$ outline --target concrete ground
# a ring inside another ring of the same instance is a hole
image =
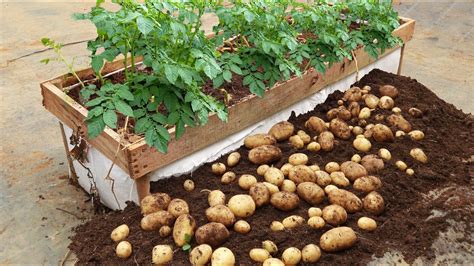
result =
[[[91,205],[86,194],[68,183],[67,163],[56,119],[42,107],[39,82],[66,72],[61,64],[53,62],[45,66],[38,62],[42,59],[53,56],[52,51],[44,51],[39,39],[43,37],[50,37],[62,43],[71,43],[93,38],[95,34],[93,26],[86,22],[73,21],[70,17],[72,13],[88,10],[93,1],[55,2],[2,0],[0,4],[0,105],[0,243],[0,264],[19,263],[58,264],[66,254],[72,228],[91,215]],[[417,19],[415,38],[407,45],[402,74],[413,77],[434,91],[442,98],[467,112],[474,113],[474,37],[472,31],[474,27],[474,4],[470,2],[442,2],[433,3],[412,2],[396,6],[401,15]],[[65,46],[64,53],[70,59],[76,55],[76,68],[87,67],[88,60],[85,42]],[[440,235],[441,242],[444,238],[449,243],[450,236]]]

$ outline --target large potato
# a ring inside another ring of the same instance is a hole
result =
[[[250,188],[249,193],[255,203],[256,206],[259,207],[269,203],[270,199],[270,192],[266,185],[262,183],[256,183]]]
[[[233,266],[235,263],[235,257],[231,250],[222,246],[214,251],[211,257],[211,266]]]
[[[218,247],[223,243],[229,238],[230,234],[225,225],[219,223],[211,222],[200,227],[196,230],[195,235],[196,242],[199,244],[207,244],[213,247]]]
[[[376,173],[380,171],[384,168],[384,164],[383,160],[378,157],[377,155],[373,154],[369,155],[367,155],[363,157],[361,161],[361,165],[366,169],[368,173]]]
[[[300,136],[296,135],[289,137],[289,140],[292,146],[296,149],[301,149],[303,148],[305,144],[303,140],[302,140]]]
[[[381,124],[376,124],[372,129],[372,136],[376,141],[381,142],[392,142],[394,141],[394,137],[393,133],[390,128],[385,125]]]
[[[325,132],[320,133],[317,139],[317,140],[320,145],[322,150],[325,151],[329,151],[333,150],[334,146],[334,136],[331,132],[327,131],[323,131]]]
[[[366,152],[368,152],[371,148],[372,147],[371,142],[367,139],[363,137],[359,138],[358,136],[357,138],[353,140],[353,147],[359,151]]]
[[[378,189],[382,186],[382,182],[381,181],[378,177],[374,176],[365,176],[355,180],[353,185],[354,189],[359,190],[365,192],[370,192]]]
[[[252,186],[257,183],[257,180],[253,175],[245,174],[241,176],[238,181],[239,187],[243,189],[244,190],[249,190],[251,186]]]
[[[188,214],[182,214],[177,218],[173,228],[173,238],[176,245],[180,247],[188,243],[189,239],[187,238],[192,238],[196,225],[195,219],[190,215]]]
[[[268,133],[272,136],[278,141],[281,141],[289,139],[293,134],[294,132],[294,125],[291,123],[287,121],[282,121],[272,126]]]
[[[362,93],[360,88],[358,87],[352,87],[346,91],[342,99],[345,101],[352,102],[357,102],[361,100],[362,98]]]
[[[358,117],[358,116],[360,112],[360,105],[356,102],[351,102],[348,107],[348,111],[350,112],[352,117]]]
[[[301,130],[300,129],[297,133],[297,135],[301,138],[304,143],[304,144],[308,144],[311,140],[310,134],[309,136],[305,131]]]
[[[241,156],[239,152],[233,152],[228,156],[227,160],[227,164],[229,167],[233,167],[239,163]]]
[[[296,194],[288,192],[277,192],[272,195],[270,201],[271,204],[278,209],[284,211],[289,211],[294,209],[298,207],[299,202],[299,198]]]
[[[340,107],[334,108],[332,109],[327,112],[327,116],[328,120],[332,120],[336,118],[343,120],[350,120],[351,116],[351,112],[348,110],[343,106],[338,106]]]
[[[128,236],[130,231],[128,225],[126,224],[122,224],[114,229],[111,233],[111,239],[115,242],[119,242],[126,239]]]
[[[168,206],[168,212],[172,214],[173,216],[177,218],[179,216],[183,214],[188,214],[189,212],[189,208],[187,202],[181,199],[176,198],[171,201]]]
[[[202,244],[192,249],[192,250],[189,255],[189,258],[191,265],[196,266],[203,266],[207,265],[211,258],[212,254],[212,247],[206,244]]]
[[[289,159],[289,163],[294,166],[299,165],[306,165],[308,161],[308,157],[306,154],[302,153],[295,153],[291,155],[290,154],[288,161]]]
[[[238,194],[240,195],[235,195],[229,199],[228,206],[235,216],[239,217],[244,218],[251,216],[255,212],[256,206],[251,196],[243,194]]]
[[[391,126],[394,126],[398,128],[406,133],[410,132],[412,130],[412,126],[411,125],[404,117],[400,115],[392,114],[386,118],[387,123]]]
[[[282,260],[285,264],[286,265],[297,265],[301,260],[301,256],[302,258],[301,252],[298,248],[294,247],[290,247],[290,248],[285,249],[282,254]]]
[[[315,172],[305,165],[298,165],[291,168],[288,176],[290,180],[291,180],[297,184],[304,182],[315,182],[316,180],[316,176]]]
[[[168,194],[164,193],[154,193],[143,198],[140,203],[141,210],[143,215],[145,215],[156,212],[162,210],[166,210],[171,200],[171,198]]]
[[[382,96],[380,99],[379,103],[379,107],[383,109],[391,109],[393,108],[395,103],[393,99],[391,97],[387,96]]]
[[[360,211],[362,208],[362,201],[354,194],[346,190],[342,189],[335,189],[330,191],[328,196],[330,204],[335,204],[339,205],[345,209],[348,213],[354,213]]]
[[[365,107],[360,110],[358,118],[360,119],[359,123],[360,126],[363,126],[363,122],[362,124],[360,123],[361,121],[365,121],[365,119],[368,119],[371,115],[371,110],[367,107]]]
[[[249,159],[252,163],[260,165],[260,164],[264,164],[278,160],[281,158],[282,154],[281,150],[277,147],[272,145],[263,145],[258,147],[257,147],[250,150],[249,155]]]
[[[263,145],[272,145],[276,143],[276,139],[272,136],[268,134],[256,134],[246,137],[244,140],[244,144],[248,149],[252,149]]]
[[[331,179],[333,184],[339,187],[346,187],[350,185],[350,183],[349,179],[345,177],[344,173],[340,171],[335,171],[330,174]]]
[[[280,260],[281,259],[275,258],[268,258],[268,259],[264,261],[262,266],[285,266],[285,263]]]
[[[347,162],[342,163],[340,167],[346,178],[353,182],[354,181],[358,178],[365,176],[368,174],[366,169],[360,164],[355,162],[349,161],[345,161]]]
[[[379,88],[379,93],[383,96],[388,96],[392,98],[396,98],[397,97],[399,93],[397,88],[391,85],[384,85]]]
[[[351,131],[349,128],[348,124],[342,120],[338,118],[334,118],[336,119],[332,119],[329,126],[330,131],[336,136],[342,139],[349,139],[351,136]]]
[[[152,263],[156,265],[165,265],[169,263],[173,260],[173,251],[171,246],[169,245],[155,245],[152,251]]]
[[[353,246],[357,240],[357,237],[354,231],[349,227],[338,227],[327,231],[321,236],[320,241],[320,246],[324,251],[329,252],[334,252],[342,250],[347,249]]]
[[[312,116],[305,122],[305,126],[309,131],[314,133],[319,134],[322,132],[327,130],[327,128],[325,122],[325,121],[318,117],[314,116]]]
[[[346,222],[347,218],[347,214],[346,210],[342,207],[336,204],[331,204],[333,205],[326,206],[322,211],[322,218],[329,224],[336,226],[340,225]]]
[[[376,96],[372,94],[367,94],[364,99],[365,103],[369,108],[374,109],[378,106],[379,100],[380,99]]]
[[[220,205],[225,204],[225,195],[222,191],[218,190],[214,190],[210,192],[208,196],[208,202],[211,207],[216,205]]]
[[[315,263],[319,260],[321,256],[321,252],[319,247],[317,245],[313,244],[309,244],[302,248],[302,261],[305,263]]]
[[[304,183],[300,183],[297,187],[297,192],[298,196],[307,202],[312,205],[315,205],[321,203],[324,199],[325,194],[323,189],[316,184],[312,182],[302,182]]]
[[[332,180],[330,176],[327,172],[323,171],[319,170],[321,171],[316,171],[315,174],[316,178],[316,182],[319,186],[326,187],[326,186],[331,184]]]
[[[303,217],[296,215],[292,215],[290,216],[285,218],[282,222],[283,226],[287,229],[291,229],[304,224],[305,223],[305,219]]]
[[[363,199],[363,204],[364,210],[370,213],[377,215],[381,214],[384,211],[385,205],[383,197],[377,192],[376,191],[372,191],[364,198]]]
[[[145,215],[141,220],[141,228],[146,231],[158,230],[161,227],[165,225],[169,226],[172,225],[172,224],[175,219],[173,215],[166,211],[158,211],[153,213]]]
[[[271,258],[271,256],[269,252],[265,249],[261,248],[254,248],[250,250],[249,255],[250,257],[253,261],[263,263],[266,259]]]
[[[221,223],[228,227],[233,225],[235,221],[235,216],[234,214],[227,206],[223,205],[216,205],[206,209],[205,213],[207,218],[209,222],[214,222]]]
[[[283,172],[279,169],[274,167],[271,167],[265,172],[264,177],[265,181],[266,181],[277,186],[280,186],[285,178]]]

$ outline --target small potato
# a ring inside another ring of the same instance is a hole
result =
[[[318,117],[314,116],[312,116],[305,122],[305,126],[309,131],[314,133],[319,134],[327,130],[327,128],[325,124],[325,121]]]
[[[287,229],[291,229],[304,224],[305,220],[303,217],[296,215],[292,215],[290,216],[285,218],[282,222],[283,226]]]
[[[332,109],[327,112],[327,116],[328,120],[332,120],[336,118],[343,120],[350,120],[351,116],[351,112],[348,110],[343,106],[338,106],[340,107],[334,108]]]
[[[263,266],[285,266],[285,263],[284,263],[280,260],[277,258],[270,258],[266,260],[265,260],[262,265]]]
[[[221,178],[221,183],[224,184],[229,184],[233,182],[236,178],[236,174],[233,172],[229,171],[225,173],[224,173]]]
[[[270,199],[270,192],[267,186],[263,183],[257,183],[250,187],[249,194],[255,203],[256,206],[259,207],[269,203]],[[278,186],[277,189],[278,191]]]
[[[290,169],[294,166],[290,163],[287,163],[283,165],[280,169],[284,175],[284,176],[288,176]]]
[[[345,103],[341,100],[338,100],[337,103],[338,105],[342,105]]]
[[[230,234],[225,225],[218,223],[211,222],[200,227],[196,230],[195,235],[196,242],[199,244],[207,244],[213,247],[217,247],[222,244],[229,238]]]
[[[175,244],[179,247],[181,247],[187,243],[188,241],[187,239],[194,236],[194,231],[196,227],[196,222],[194,218],[190,215],[188,214],[182,214],[177,218],[173,228],[173,237]]]
[[[411,116],[417,118],[419,118],[423,116],[423,112],[420,109],[412,107],[408,111]]]
[[[239,187],[243,189],[244,190],[249,190],[251,186],[252,186],[257,183],[257,179],[253,175],[245,174],[241,176],[238,181]]]
[[[126,224],[122,224],[114,229],[111,234],[111,239],[115,242],[119,242],[126,239],[128,236],[130,231],[128,225]]]
[[[322,217],[316,216],[314,216],[308,219],[308,224],[311,228],[319,230],[325,226],[325,221]]]
[[[270,167],[266,172],[264,175],[264,177],[265,181],[266,181],[277,186],[281,186],[285,177],[283,173],[280,169],[274,167]]]
[[[257,169],[257,174],[261,176],[264,176],[265,172],[271,167],[265,164],[262,165],[260,165]]]
[[[399,131],[396,131],[395,136],[400,138],[401,137],[405,136],[405,132],[401,130],[397,130]]]
[[[371,116],[371,112],[369,108],[365,107],[360,110],[358,118],[362,120],[367,119]]]
[[[375,120],[378,121],[383,121],[385,118],[386,117],[382,114],[376,114],[375,116]]]
[[[181,199],[176,198],[172,200],[168,206],[168,212],[172,214],[176,218],[182,214],[188,214],[189,212],[189,208],[187,202]]]
[[[255,212],[256,206],[251,196],[243,194],[237,194],[239,195],[235,195],[229,199],[228,206],[235,216],[242,218],[245,218],[251,216]]]
[[[291,168],[288,175],[288,178],[297,184],[299,184],[303,182],[314,182],[316,181],[316,177],[315,172],[305,165],[298,165]]]
[[[329,224],[336,226],[340,225],[346,222],[347,218],[347,214],[346,210],[342,207],[338,205],[334,204],[327,206],[322,210],[322,218]]]
[[[322,235],[320,239],[320,246],[324,251],[329,252],[334,252],[339,251],[350,248],[354,245],[357,240],[357,237],[354,231],[349,227],[337,227],[329,230]]]
[[[362,177],[367,175],[367,170],[360,164],[353,161],[347,161],[343,163],[342,163],[340,168],[346,178],[353,182],[354,181],[358,178]]]
[[[372,88],[368,85],[365,85],[362,89],[367,91],[370,92]]]
[[[328,195],[329,195],[330,192],[334,190],[336,190],[339,188],[333,185],[327,185],[324,189],[324,190],[327,196]]]
[[[364,230],[369,231],[373,231],[377,228],[377,224],[376,221],[370,218],[366,217],[363,217],[359,218],[357,223],[358,227]]]
[[[302,255],[300,250],[295,247],[291,247],[286,249],[285,249],[282,254],[282,260],[285,264],[286,265],[297,265],[301,260]]]
[[[368,122],[364,119],[359,119],[358,123],[357,121],[358,125],[358,126],[363,127],[365,127],[366,126]],[[370,109],[367,108],[367,110],[371,111],[370,110]]]
[[[316,171],[315,174],[316,178],[316,182],[319,186],[324,187],[331,184],[332,180],[330,176],[327,172],[323,171]]]
[[[407,168],[408,167],[405,162],[399,160],[398,162],[397,160],[395,164],[399,170],[405,171]]]
[[[164,238],[168,237],[171,233],[171,228],[168,226],[163,226],[159,229],[159,233],[162,238]]]
[[[282,184],[281,187],[281,191],[284,191],[294,193],[296,190],[296,184],[291,180],[285,179]]]
[[[206,244],[201,244],[203,245],[199,245],[192,249],[192,250],[189,255],[189,258],[191,265],[196,266],[203,266],[207,265],[211,258],[212,254],[212,247]]]
[[[423,132],[419,130],[412,130],[414,131],[410,131],[408,134],[413,140],[417,140],[418,141],[424,139],[424,135],[425,136]]]
[[[237,165],[239,163],[241,156],[239,152],[233,152],[228,156],[227,160],[227,164],[229,167],[233,167]]]
[[[362,96],[361,89],[358,87],[352,87],[346,91],[342,99],[345,101],[352,102],[357,102],[361,100]]]
[[[211,258],[211,266],[231,266],[235,265],[235,257],[231,250],[225,247],[220,247],[213,252]]]
[[[308,210],[308,215],[309,217],[320,216],[318,217],[322,216],[322,210],[320,208],[314,207],[310,207]]]
[[[401,115],[392,114],[386,118],[387,123],[391,126],[397,127],[399,129],[405,132],[406,133],[410,132],[412,129],[412,127],[410,123]]]
[[[371,109],[373,109],[377,107],[379,103],[379,98],[376,96],[372,94],[367,94],[364,100],[366,105]]]
[[[213,207],[211,206],[221,205],[225,204],[225,195],[222,191],[218,190],[214,190],[210,192],[208,196],[208,200],[209,206]]]
[[[337,172],[332,172],[330,175],[332,181],[332,185],[333,184],[339,187],[346,187],[350,185],[350,182],[348,178],[347,179],[343,172],[339,171],[335,171]]]
[[[356,102],[351,102],[348,107],[349,108],[347,108],[349,112],[350,112],[352,117],[358,117],[358,116],[360,112],[360,105]]]
[[[235,231],[241,234],[246,234],[251,231],[251,227],[249,223],[243,220],[238,220],[234,225],[234,231]]]
[[[406,170],[406,174],[408,174],[410,176],[414,175],[414,173],[415,173],[413,169],[409,168],[407,169]]]
[[[379,90],[380,94],[384,96],[388,96],[392,98],[396,98],[399,94],[399,92],[397,88],[391,85],[384,85],[379,88]]]
[[[265,164],[270,162],[275,161],[281,158],[282,154],[281,150],[277,147],[272,145],[264,145],[251,149],[248,156],[251,162],[258,165]]]
[[[336,136],[342,139],[348,140],[351,136],[351,131],[347,123],[341,119],[337,118],[333,119],[332,119],[329,126],[330,131]]]
[[[166,210],[171,200],[171,198],[168,194],[164,193],[154,193],[143,198],[140,203],[141,211],[143,215],[151,214],[152,213],[163,210]]]
[[[120,241],[116,247],[116,253],[117,257],[124,259],[129,258],[132,253],[132,245],[127,241]]]
[[[416,160],[423,163],[427,163],[428,162],[428,158],[427,156],[422,149],[418,148],[413,148],[415,149],[410,150],[410,155]]]
[[[312,205],[315,205],[321,203],[324,199],[325,194],[323,189],[316,184],[312,182],[302,182],[304,183],[300,183],[297,187],[297,193],[299,197],[300,197],[307,202]]]
[[[157,245],[153,247],[152,254],[152,263],[158,265],[164,265],[170,263],[173,259],[173,251],[171,246],[169,245]]]
[[[372,137],[378,142],[392,142],[394,141],[394,137],[393,133],[390,128],[385,125],[381,124],[377,124],[373,127],[372,132]]]
[[[392,109],[394,106],[394,101],[391,97],[387,96],[382,96],[380,99],[379,103],[379,107],[383,109]]]
[[[380,171],[384,168],[384,164],[383,160],[378,157],[378,156],[374,154],[370,154],[363,157],[361,161],[362,166],[366,169],[368,173],[376,173]]]
[[[391,155],[390,151],[384,148],[381,148],[378,152],[378,156],[384,160],[388,161],[391,160]]]
[[[270,201],[271,205],[280,210],[285,211],[290,211],[298,207],[299,202],[299,198],[296,194],[288,192],[284,192],[280,192],[274,193],[271,197]]]
[[[340,169],[340,165],[336,162],[330,162],[326,164],[325,167],[326,172],[331,173],[337,171],[341,170]]]
[[[282,121],[272,126],[268,133],[272,136],[278,141],[281,141],[286,140],[291,136],[293,135],[294,131],[294,125],[291,123],[287,121]]]
[[[285,229],[284,225],[281,222],[277,221],[272,221],[271,226],[270,224],[270,229],[273,231],[281,231]]]
[[[141,228],[146,231],[150,231],[157,230],[161,227],[165,225],[169,226],[174,222],[175,218],[172,214],[166,211],[160,211],[145,215],[141,220]]]
[[[354,138],[353,144],[354,148],[358,150],[358,151],[367,152],[371,149],[372,146],[370,141],[368,139],[364,138],[356,138],[355,140]]]
[[[223,205],[216,205],[206,209],[205,213],[207,218],[209,222],[215,222],[223,224],[227,227],[229,227],[233,225],[235,221],[235,216],[234,214],[227,206]]]
[[[302,261],[305,263],[315,263],[319,260],[321,256],[321,252],[319,247],[317,245],[313,244],[309,244],[302,248]]]
[[[317,140],[320,145],[322,150],[325,151],[329,151],[333,150],[334,144],[334,136],[331,132],[327,131],[323,131],[325,132],[320,133],[317,139]]]
[[[308,166],[313,172],[319,171],[320,169],[318,165],[312,165]]]
[[[272,241],[270,240],[266,240],[262,242],[262,248],[268,251],[270,253],[268,254],[274,255],[278,252],[278,248],[276,244]]]
[[[294,166],[299,165],[306,165],[308,161],[308,157],[306,154],[302,153],[295,153],[291,155],[290,154],[289,160],[288,158],[290,164]]]
[[[328,195],[329,201],[332,204],[336,204],[342,207],[349,213],[354,213],[360,211],[362,208],[362,201],[354,194],[353,193],[343,189],[338,189],[336,190],[331,190]],[[324,209],[323,211],[323,217],[324,215]]]
[[[268,134],[254,134],[256,135],[247,136],[244,140],[244,144],[248,149],[252,149],[263,145],[272,145],[276,143],[277,141],[274,137]]]
[[[250,250],[249,255],[250,257],[253,261],[263,263],[266,259],[271,258],[271,256],[269,252],[265,249],[261,248],[254,248]]]
[[[221,163],[214,163],[213,165],[212,163],[211,169],[213,173],[217,175],[221,175],[225,173],[226,172],[226,168],[225,164]]]
[[[385,205],[383,197],[377,192],[376,191],[372,191],[364,198],[363,199],[363,204],[364,210],[370,213],[377,215],[381,214],[384,210]]]
[[[289,137],[289,140],[292,146],[297,149],[301,149],[303,148],[305,143],[303,141],[300,136],[296,135]]]
[[[356,127],[353,127],[352,132],[354,135],[360,135],[364,133],[364,129],[363,131],[362,127],[358,126],[354,126]]]
[[[263,182],[263,183],[267,188],[269,191],[271,196],[272,195],[280,191],[278,186],[275,185],[268,182]]]
[[[308,144],[311,140],[311,138],[305,131],[301,130],[300,129],[297,133],[298,136],[303,140],[304,144]]]
[[[403,111],[398,107],[394,107],[393,109],[392,107],[392,112],[396,114],[399,114]]]
[[[355,154],[351,157],[351,161],[356,162],[354,163],[359,163],[361,160],[361,156],[359,154]]]
[[[370,192],[378,189],[382,186],[382,182],[381,181],[378,177],[374,176],[364,176],[354,181],[353,188],[360,191],[366,192]]]
[[[183,184],[184,189],[189,192],[194,190],[195,189],[195,185],[193,181],[189,179],[187,179]]]
[[[315,142],[310,142],[307,146],[307,150],[309,151],[316,152],[320,150],[321,149],[321,145],[319,143]]]

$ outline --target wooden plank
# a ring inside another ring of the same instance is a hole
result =
[[[415,26],[416,21],[412,19],[403,17],[400,17],[400,21],[404,22],[400,27],[393,31],[393,35],[396,36],[400,37],[403,41],[405,43],[411,40],[413,36],[414,32]]]

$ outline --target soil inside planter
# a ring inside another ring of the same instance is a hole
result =
[[[336,265],[347,264],[366,264],[374,256],[381,257],[385,252],[393,250],[401,252],[409,263],[421,255],[431,260],[435,253],[430,247],[439,234],[447,228],[450,219],[466,223],[466,232],[471,232],[470,223],[474,216],[469,206],[473,201],[471,185],[473,166],[474,143],[472,138],[474,118],[442,100],[416,80],[387,73],[380,70],[373,70],[355,85],[361,86],[370,85],[375,95],[379,96],[378,89],[379,85],[390,84],[396,86],[401,94],[394,100],[414,129],[425,132],[425,139],[418,141],[411,140],[408,136],[398,138],[392,143],[380,143],[372,140],[371,154],[383,147],[391,151],[393,159],[385,163],[385,168],[378,174],[383,182],[380,192],[386,203],[385,212],[376,217],[363,211],[349,215],[346,225],[352,227],[358,235],[358,240],[354,247],[338,253],[323,253],[319,263]],[[116,211],[95,216],[91,221],[77,227],[69,247],[77,256],[82,264],[150,264],[153,246],[160,244],[174,245],[172,237],[162,239],[157,232],[145,232],[140,229],[141,212],[138,206],[130,203],[124,211]],[[294,229],[273,233],[268,226],[275,220],[279,221],[290,215],[297,214],[307,218],[307,210],[310,205],[300,200],[299,208],[290,212],[280,211],[271,206],[260,207],[248,220],[253,229],[245,236],[231,230],[231,237],[222,245],[234,251],[237,264],[254,265],[248,255],[250,249],[261,246],[261,242],[268,239],[274,241],[279,249],[278,258],[284,249],[292,246],[302,249],[306,244],[313,243],[319,245],[319,239],[322,233],[331,228],[328,224],[323,230],[314,230],[305,224]],[[204,213],[208,206],[206,193],[200,193],[202,189],[221,189],[229,199],[233,195],[247,192],[239,188],[236,182],[229,185],[222,185],[219,178],[210,172],[210,162],[189,175],[152,182],[151,192],[167,192],[172,197],[182,198],[188,202],[191,214],[196,220],[198,227],[208,222]],[[310,164],[316,164],[322,167],[328,162],[333,161],[340,163],[349,160],[355,152],[351,140],[338,139],[333,152],[309,152],[304,149],[296,150],[287,142],[278,143],[278,147],[283,151],[283,158],[273,165],[281,167],[292,153],[301,152],[308,154]],[[133,254],[125,261],[115,256],[115,244],[110,238],[110,233],[115,227],[125,223],[130,227],[130,234],[127,239],[133,246]],[[314,111],[289,119],[297,129],[304,129],[304,122],[313,115],[325,118],[325,113],[330,109],[337,106],[337,101],[343,95],[340,91],[329,96],[325,103],[317,106]],[[238,149],[242,156],[240,163],[230,170],[238,175],[251,174],[262,180],[256,173],[256,166],[247,160],[248,151],[244,146]],[[373,232],[367,232],[357,228],[357,219],[367,215],[377,220],[378,228]],[[430,161],[426,164],[413,161],[408,152],[415,147],[423,148]],[[188,253],[176,248],[173,265],[189,264]],[[416,172],[411,177],[395,167],[396,160],[402,160]],[[184,191],[182,184],[188,177],[195,182],[196,188],[192,193]],[[420,118],[413,118],[407,113],[410,107],[417,107],[425,114]],[[390,114],[389,110],[377,110],[373,113]],[[324,208],[328,203],[326,199],[316,207]],[[472,240],[467,237],[459,240],[472,244]],[[349,188],[362,198],[365,194]],[[216,161],[226,162],[226,155]],[[377,123],[372,115],[368,122]],[[441,211],[444,215],[432,215],[437,211]],[[434,196],[432,190],[439,190],[438,195]],[[367,154],[359,152],[361,156]]]

